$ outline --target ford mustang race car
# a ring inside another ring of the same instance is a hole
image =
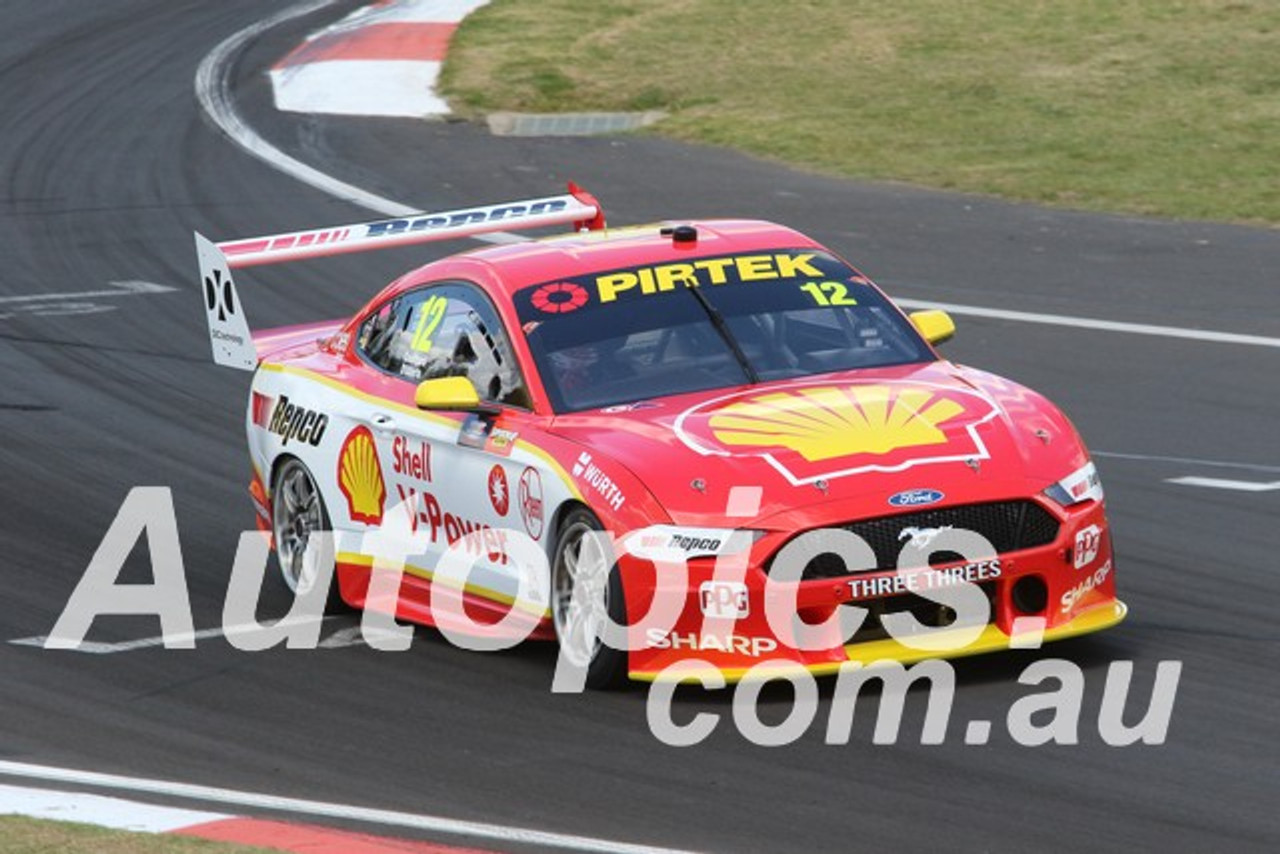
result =
[[[258,525],[271,535],[283,580],[297,593],[332,572],[334,604],[381,609],[407,621],[444,627],[438,576],[450,555],[465,558],[466,570],[448,583],[472,626],[498,625],[517,610],[528,617],[527,636],[559,641],[585,669],[589,686],[658,679],[673,664],[696,659],[733,681],[764,661],[829,674],[848,662],[964,655],[1097,631],[1123,620],[1101,483],[1085,448],[1068,419],[1043,397],[1004,378],[946,361],[933,348],[955,332],[943,311],[902,312],[873,283],[830,250],[794,230],[763,221],[713,220],[610,229],[596,199],[573,186],[562,196],[220,243],[195,235],[215,361],[254,372],[245,416]],[[349,319],[250,334],[231,273],[233,268],[522,228],[571,224],[572,233],[529,241],[512,240],[428,263],[387,286]],[[389,561],[373,534],[393,523],[416,548]],[[391,601],[371,595],[372,581],[383,564],[403,571]],[[314,547],[318,532],[332,531],[337,543],[329,552]],[[622,625],[624,643],[602,630],[606,623]]]

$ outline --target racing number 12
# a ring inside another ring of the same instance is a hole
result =
[[[442,321],[447,307],[447,299],[433,294],[421,308],[418,321],[412,341],[412,349],[419,351],[429,351],[431,347],[432,336]]]
[[[847,286],[840,282],[826,281],[821,283],[811,282],[801,285],[800,289],[808,293],[819,306],[853,306],[857,305],[856,299],[849,296]]]

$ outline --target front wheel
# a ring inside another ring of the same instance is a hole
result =
[[[552,617],[562,652],[573,664],[587,667],[586,686],[592,689],[617,688],[626,682],[628,657],[626,650],[615,650],[600,640],[605,614],[617,624],[625,625],[626,613],[623,588],[618,569],[604,538],[593,534],[603,531],[599,520],[586,508],[576,508],[567,515],[560,527],[552,563]]]
[[[277,560],[282,580],[295,596],[307,594],[320,578],[328,576],[330,586],[326,601],[326,611],[342,606],[336,579],[333,574],[334,549],[322,547],[319,535],[332,530],[322,496],[310,472],[300,460],[290,458],[282,466],[276,478],[272,501],[273,528]]]

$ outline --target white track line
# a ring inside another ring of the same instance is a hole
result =
[[[1193,476],[1186,476],[1182,477],[1166,479],[1167,483],[1189,486],[1235,491],[1252,492],[1280,491],[1280,481],[1265,483]]]
[[[1213,342],[1280,348],[1280,338],[1197,329],[1114,321],[1063,315],[1015,311],[914,299],[894,299],[900,307],[912,309],[941,309],[953,314],[1095,330]]]
[[[1280,473],[1280,466],[1181,457],[1139,454],[1103,451],[1093,450],[1090,455],[1096,457],[1145,462],[1152,462],[1234,469],[1272,473]]]
[[[153,833],[166,833],[192,826],[231,818],[224,814],[157,806],[96,795],[0,785],[0,815],[19,815],[39,819],[87,824],[130,832]]]
[[[195,785],[57,768],[0,760],[0,775],[101,788],[117,791],[139,792],[205,802],[391,827],[405,828],[431,833],[561,849],[609,854],[683,854],[677,850],[616,842],[603,839],[394,811],[354,807],[338,804],[282,797]]]

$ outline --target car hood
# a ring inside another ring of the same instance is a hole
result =
[[[1037,492],[1083,465],[1088,457],[1074,429],[1058,409],[1033,391],[994,375],[942,361],[870,371],[855,371],[663,398],[555,418],[552,431],[585,447],[597,459],[610,459],[639,478],[677,524],[785,527],[796,524],[795,512],[802,511],[806,522],[885,515],[922,502],[937,506],[1005,499]]]

